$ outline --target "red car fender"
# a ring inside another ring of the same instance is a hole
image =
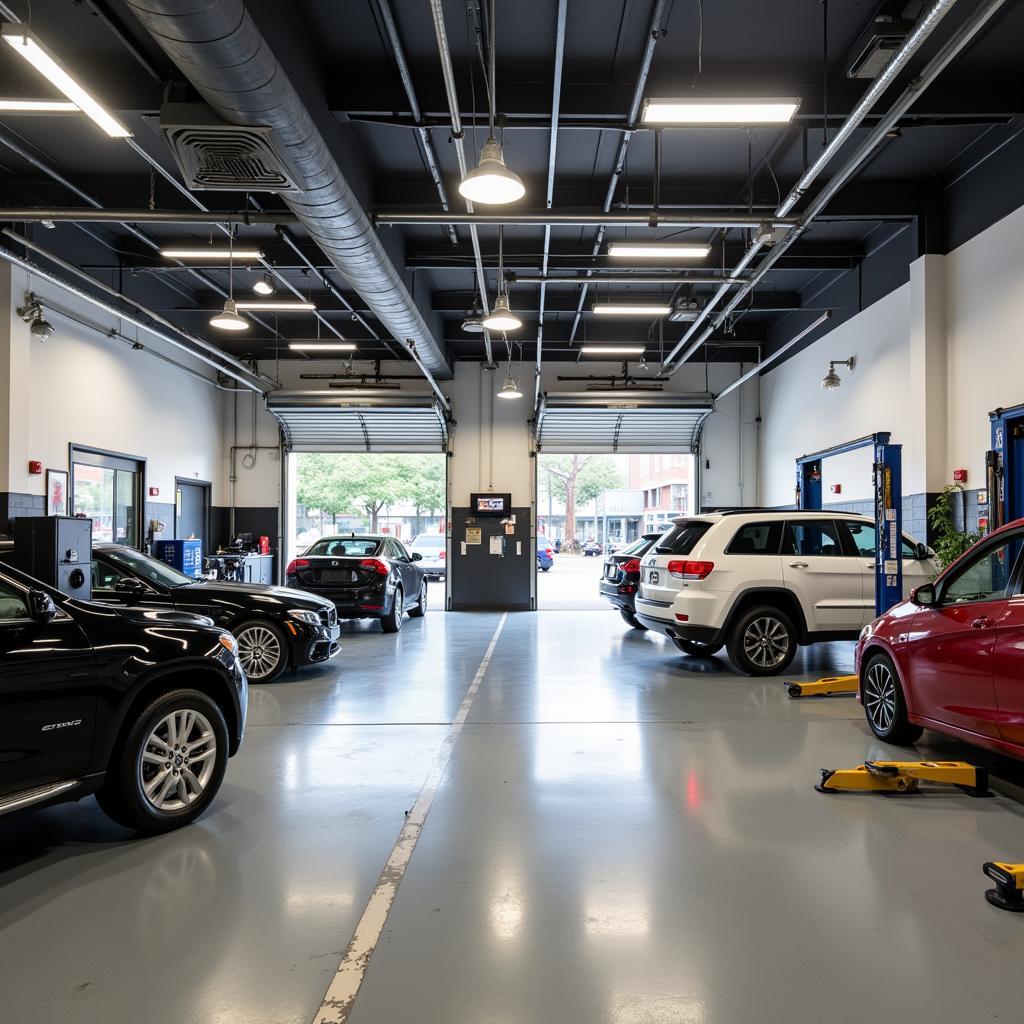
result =
[[[889,657],[895,667],[907,707],[908,716],[915,718],[915,712],[913,690],[910,684],[910,670],[906,636],[909,624],[902,622],[895,624],[888,614],[873,622],[874,630],[870,636],[858,642],[855,663],[858,677],[861,677],[863,664],[873,651],[882,651]],[[862,701],[862,693],[859,688],[857,696],[858,701]]]

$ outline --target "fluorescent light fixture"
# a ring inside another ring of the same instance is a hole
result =
[[[9,23],[2,26],[2,37],[11,47],[92,120],[111,138],[129,138],[133,134],[119,122],[94,98],[71,75],[48,49],[41,44],[33,32],[22,25]]]
[[[639,356],[644,353],[645,347],[641,345],[632,346],[624,345],[588,345],[581,346],[581,355],[588,356],[607,356],[612,355]]]
[[[231,259],[238,260],[252,259],[257,260],[262,258],[264,254],[262,250],[255,248],[236,248],[232,251],[227,247],[208,246],[200,248],[164,248],[160,250],[161,255],[167,258],[184,260],[195,259],[206,259],[227,261]]]
[[[639,258],[687,259],[706,258],[710,252],[710,245],[702,244],[648,243],[632,243],[614,242],[609,245],[608,253],[610,257]]]
[[[288,311],[314,311],[316,307],[315,303],[296,300],[246,300],[237,302],[237,309],[242,310]]]
[[[595,303],[592,308],[592,312],[597,315],[631,316],[635,317],[644,316],[664,316],[671,312],[672,307],[667,304],[629,304],[607,303]]]
[[[211,326],[220,330],[236,332],[248,330],[250,325],[246,319],[238,314],[235,302],[230,299],[225,300],[223,309],[212,316],[209,322]]]
[[[501,145],[494,138],[488,138],[482,147],[480,161],[476,168],[467,173],[459,185],[459,192],[466,199],[474,203],[497,205],[506,204],[521,199],[525,193],[525,187],[521,179],[506,166]]]
[[[357,348],[356,344],[347,342],[290,342],[288,346],[290,350],[299,351],[353,351]]]
[[[800,98],[785,97],[760,99],[744,98],[705,98],[647,98],[641,120],[646,124],[689,125],[744,125],[778,123],[787,123],[792,119],[800,104]]]
[[[4,112],[25,113],[63,113],[80,112],[80,108],[74,103],[67,101],[10,99],[0,98],[0,111]]]

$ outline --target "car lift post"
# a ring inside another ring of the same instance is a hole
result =
[[[876,616],[881,615],[903,599],[901,444],[890,444],[890,433],[879,433],[874,436],[874,479],[876,536],[875,601]]]

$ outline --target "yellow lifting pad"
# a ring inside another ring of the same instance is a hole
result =
[[[996,888],[985,891],[986,901],[998,908],[1015,912],[1024,912],[1024,864],[1001,862],[988,862],[983,865],[983,873],[996,882]]]
[[[876,792],[891,794],[904,794],[918,792],[920,783],[924,782],[954,786],[973,796],[990,796],[987,769],[959,761],[866,761],[863,765],[850,769],[823,769],[821,781],[815,788],[824,793],[847,791]]]
[[[845,693],[856,693],[859,688],[859,677],[854,675],[825,677],[813,682],[802,683],[787,681],[785,684],[789,697],[794,698],[817,695],[824,696]]]

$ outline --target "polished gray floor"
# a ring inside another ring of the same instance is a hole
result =
[[[1023,859],[1024,823],[1012,786],[990,801],[935,794],[907,799],[816,794],[818,769],[902,754],[872,740],[850,698],[790,702],[779,683],[736,676],[725,659],[687,660],[651,634],[629,631],[607,610],[509,615],[355,1004],[352,1024],[610,1024],[919,1021],[935,1024],[1021,1019],[1016,979],[1024,948],[1024,920],[986,905],[981,864],[988,859]],[[0,822],[0,1020],[21,1024],[145,1020],[149,1024],[310,1024],[377,878],[491,638],[500,616],[433,613],[390,638],[367,626],[347,627],[342,661],[253,690],[250,732],[212,812],[188,830],[159,840],[133,840],[103,819],[92,801]],[[803,653],[792,676],[806,679],[851,668],[851,645],[829,645]],[[968,757],[978,752],[935,739],[923,752]]]

